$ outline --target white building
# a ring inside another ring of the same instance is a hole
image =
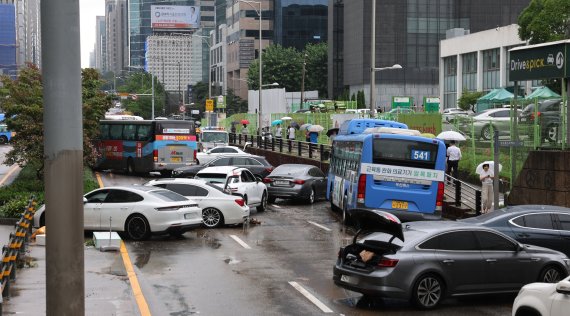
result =
[[[447,39],[440,41],[439,82],[441,108],[457,107],[457,101],[461,96],[463,91],[489,91],[493,89],[515,85],[508,79],[508,50],[514,47],[527,44],[518,37],[518,25],[514,24],[470,34],[462,29],[453,29],[446,32]]]
[[[147,71],[157,77],[165,86],[165,91],[180,91],[184,96],[187,85],[193,85],[201,81],[203,76],[202,67],[203,60],[202,51],[202,38],[197,36],[185,35],[152,35],[147,38],[147,55],[145,56],[147,63]]]
[[[210,43],[214,43],[210,48],[210,59],[211,63],[210,66],[210,82],[213,96],[220,95],[227,95],[226,51],[227,45],[226,46],[227,28],[225,24],[221,24],[217,30],[212,30],[210,33]]]

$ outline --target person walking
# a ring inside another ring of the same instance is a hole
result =
[[[451,176],[456,179],[458,178],[458,167],[459,161],[462,157],[461,150],[455,145],[455,141],[451,139],[450,144],[450,145],[447,149],[447,174]]]
[[[295,128],[289,125],[287,132],[288,132],[288,136],[289,140],[295,140]]]
[[[280,124],[277,124],[276,134],[276,138],[279,139],[283,138],[282,137],[282,128]]]
[[[482,183],[482,213],[484,214],[491,211],[494,197],[493,186],[494,172],[488,167],[490,167],[488,163],[484,163],[482,167],[483,169],[480,174],[480,179]]]
[[[305,131],[305,140],[306,142],[310,142],[311,138],[310,137],[310,133],[307,129],[307,131]]]

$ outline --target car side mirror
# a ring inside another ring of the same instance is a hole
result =
[[[517,246],[517,252],[523,251],[525,249],[523,244],[518,243]]]
[[[83,199],[83,204],[86,204],[88,201],[84,196]]]
[[[561,294],[568,295],[570,295],[570,281],[568,278],[558,282],[558,284],[556,286],[556,291]]]

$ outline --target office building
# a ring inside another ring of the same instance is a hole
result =
[[[375,65],[370,65],[371,50],[372,0],[329,0],[329,63],[328,89],[330,97],[338,97],[346,89],[352,94],[360,90],[364,90],[367,105],[369,103],[371,67],[387,67],[399,63],[403,69],[375,72],[375,107],[389,109],[392,96],[412,96],[419,107],[423,97],[439,96],[439,42],[445,38],[446,31],[455,28],[462,28],[473,33],[515,23],[523,9],[529,4],[531,0],[506,0],[502,1],[480,0],[392,0],[376,1],[375,24]]]
[[[16,39],[15,8],[14,4],[9,4],[1,3],[0,6],[0,74],[7,75],[13,78],[15,78],[17,74],[16,53],[16,45],[17,47]]]
[[[327,30],[328,12],[327,13],[328,0],[275,0],[274,8],[274,42],[284,47],[293,47],[300,51],[304,50],[305,46],[310,43],[316,44],[322,42],[326,43],[328,34]]]
[[[29,62],[41,67],[41,27],[40,4],[40,0],[29,0],[25,1],[15,1],[16,19],[16,36],[17,46],[16,50],[17,54],[17,62],[18,68],[24,67],[25,63]]]
[[[120,73],[128,64],[128,21],[127,0],[106,0],[105,14],[106,54],[106,67],[103,71],[111,71],[114,73]]]
[[[106,51],[107,53],[106,27],[105,16],[96,16],[96,32],[95,47],[94,51],[95,55],[95,60],[94,67],[104,73],[108,69],[107,64],[107,56]]]

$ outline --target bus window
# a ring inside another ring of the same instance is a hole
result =
[[[139,125],[137,131],[136,140],[139,141],[147,141],[151,140],[151,126],[149,125]]]
[[[99,139],[109,139],[109,125],[107,124],[101,124],[100,127],[100,132]]]
[[[122,135],[123,125],[112,125],[111,127],[110,125],[109,139],[114,140],[120,140],[122,139]]]
[[[123,136],[125,140],[135,140],[136,126],[137,125],[129,124],[127,125],[125,125],[123,131]]]

